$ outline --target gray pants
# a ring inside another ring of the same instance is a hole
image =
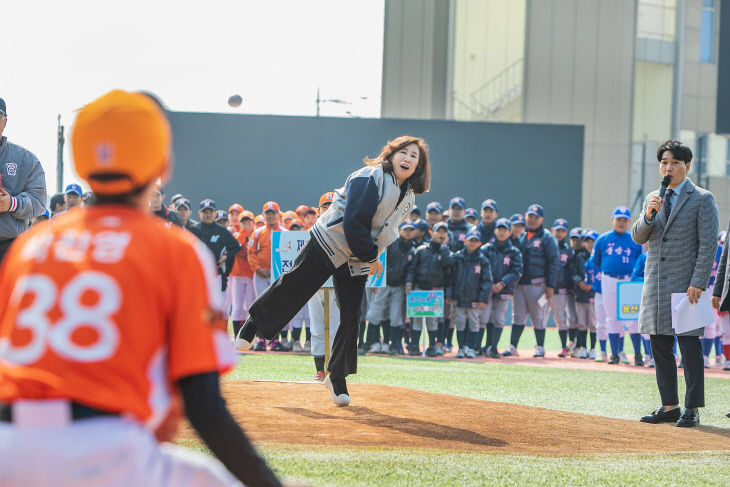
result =
[[[555,293],[549,302],[549,307],[556,325],[559,330],[567,330],[568,328],[567,316],[566,312],[569,294],[561,294]]]
[[[568,322],[569,328],[573,329],[575,328],[579,328],[578,323],[577,311],[576,304],[575,296],[572,294],[568,294],[567,303]]]
[[[405,286],[387,286],[382,288],[378,288],[372,295],[373,300],[368,302],[368,308],[367,319],[370,323],[377,324],[389,318],[391,327],[403,327],[404,314]]]
[[[468,308],[455,306],[455,313],[454,324],[457,331],[464,331],[468,320],[469,324],[469,330],[473,332],[479,331],[479,322],[480,324],[479,316],[480,308]]]
[[[538,301],[545,291],[545,281],[523,285],[518,285],[514,293],[513,324],[522,325],[526,324],[528,314],[535,329],[545,329],[545,308],[539,305]]]
[[[575,302],[576,310],[576,320],[577,322],[576,327],[581,330],[588,330],[591,332],[596,332],[596,319],[594,303],[585,303]]]
[[[496,328],[504,328],[506,321],[506,314],[512,297],[505,297],[508,299],[503,299],[502,297],[493,295],[491,301],[484,309],[480,310],[480,327],[485,328],[487,323],[493,323]]]

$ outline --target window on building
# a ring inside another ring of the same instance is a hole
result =
[[[713,63],[714,59],[715,20],[716,0],[702,0],[701,26],[700,41],[700,62]]]

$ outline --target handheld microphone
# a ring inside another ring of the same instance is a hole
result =
[[[669,183],[671,179],[671,175],[666,175],[662,180],[659,192],[659,197],[663,199],[667,188]],[[653,220],[657,213],[656,209],[653,209],[651,213],[651,220]]]

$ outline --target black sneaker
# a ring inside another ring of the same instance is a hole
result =
[[[643,357],[640,353],[636,353],[634,357],[635,366],[643,366],[644,364]]]
[[[428,347],[426,350],[426,356],[429,357],[436,357],[437,355],[435,348],[436,347]]]
[[[609,359],[607,363],[610,364],[619,364],[620,359],[618,354],[612,354]]]
[[[253,350],[256,351],[263,351],[263,352],[267,351],[266,342],[264,339],[259,339],[255,346]]]
[[[287,350],[285,346],[277,339],[272,342],[271,346],[270,351],[275,352],[286,352]]]

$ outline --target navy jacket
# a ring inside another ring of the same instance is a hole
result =
[[[492,275],[493,283],[503,282],[505,286],[496,296],[511,296],[517,283],[519,282],[523,271],[523,264],[521,252],[511,244],[509,239],[502,243],[495,241],[491,242],[481,247],[481,251],[489,259]]]
[[[386,285],[394,287],[403,285],[406,281],[406,277],[408,270],[412,263],[415,252],[412,242],[399,237],[398,239],[387,247],[387,256],[386,263],[387,267],[386,278]]]
[[[416,250],[414,259],[412,264],[408,269],[406,278],[406,282],[416,288],[426,290],[445,288],[447,278],[451,271],[453,259],[452,255],[447,246],[443,246],[435,242],[421,244]]]
[[[585,270],[586,268],[586,264],[590,258],[590,254],[587,249],[583,248],[575,252],[572,265],[573,269],[577,276],[579,276],[581,281],[586,281],[586,276]],[[595,294],[593,290],[587,291],[583,291],[578,285],[577,281],[572,291],[577,302],[582,303],[589,303],[593,299]]]
[[[574,252],[569,243],[569,239],[567,237],[558,243],[559,261],[559,270],[558,287],[555,289],[565,289],[569,290],[574,288],[576,284],[583,279],[576,276],[576,270],[574,266]]]
[[[497,240],[496,239],[494,231],[495,231],[496,221],[493,221],[490,225],[485,225],[483,219],[477,226],[477,230],[480,232],[482,244],[486,244],[493,240]]]
[[[546,286],[557,290],[559,263],[558,245],[555,238],[541,226],[540,228],[535,231],[531,239],[528,239],[528,231],[525,231],[520,238],[520,248],[522,253],[524,270],[519,284],[530,284],[532,279],[541,278],[545,278]]]
[[[197,231],[196,236],[211,250],[217,262],[223,255],[227,256],[225,262],[218,266],[218,273],[226,277],[230,274],[235,260],[235,255],[241,250],[241,245],[226,228],[216,223],[208,224],[201,222],[194,226]]]
[[[466,235],[474,226],[470,224],[464,219],[458,222],[453,222],[449,219],[447,222],[447,226],[449,233],[449,249],[455,253],[465,248]]]
[[[445,292],[446,297],[454,299],[457,306],[471,308],[473,303],[479,302],[484,303],[489,303],[492,285],[492,275],[489,261],[481,251],[477,250],[469,255],[465,249],[460,251],[453,256],[453,270],[447,284]]]

